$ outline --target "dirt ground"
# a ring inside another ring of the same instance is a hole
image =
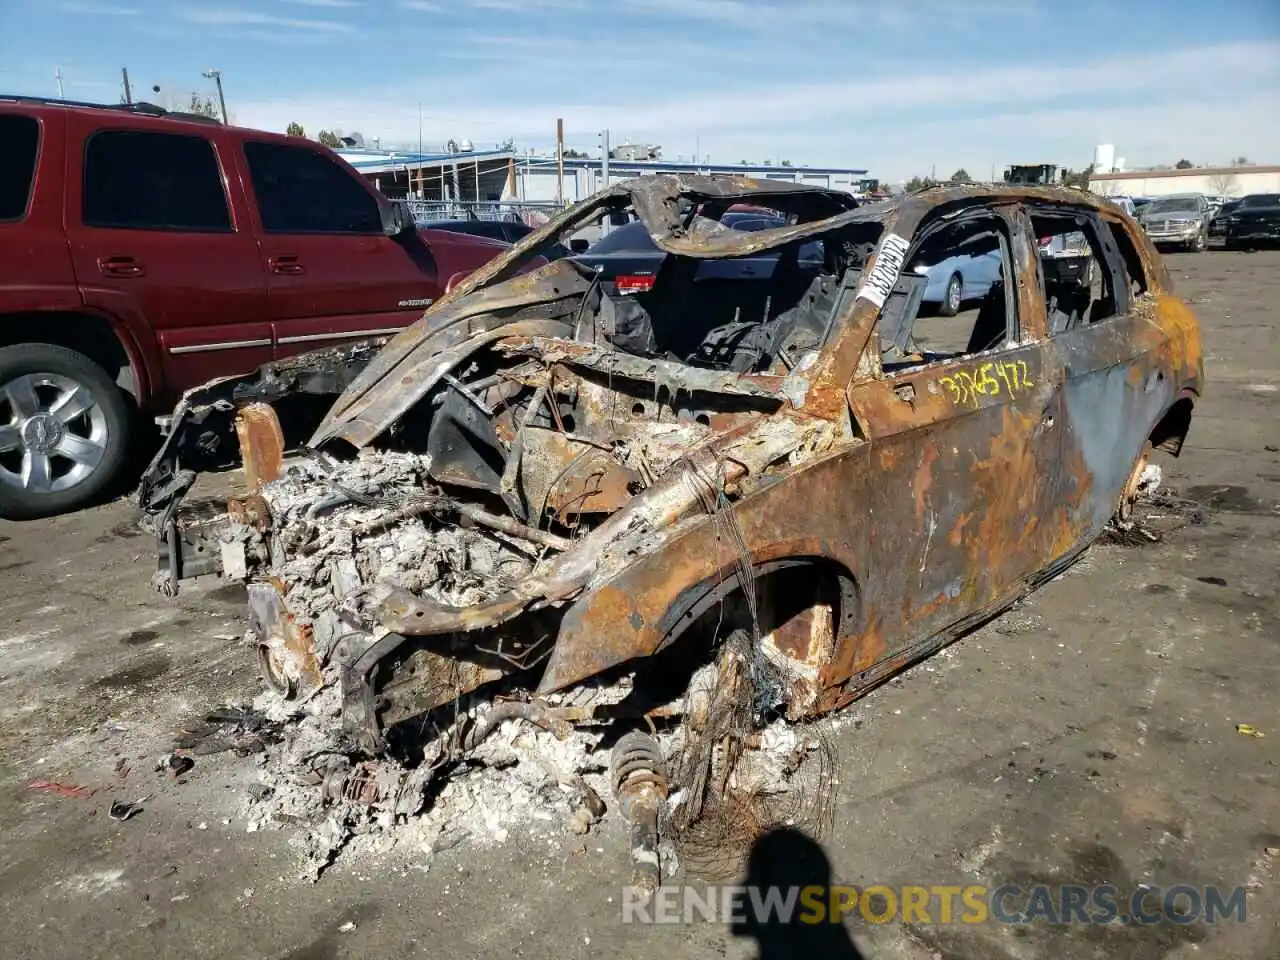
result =
[[[1204,505],[1204,518],[1146,546],[1101,545],[1022,605],[852,707],[836,737],[841,772],[835,824],[805,882],[904,884],[1183,884],[1248,886],[1246,923],[1073,926],[869,923],[853,913],[842,932],[795,955],[963,960],[1078,958],[1280,957],[1280,857],[1266,852],[1280,844],[1280,604],[1280,252],[1169,255],[1179,292],[1193,303],[1203,325],[1209,383],[1181,459],[1162,458],[1166,485]],[[249,831],[236,813],[255,761],[226,754],[202,758],[180,782],[153,769],[182,723],[219,704],[247,701],[260,689],[251,655],[240,644],[243,590],[214,583],[166,601],[148,588],[155,546],[134,529],[130,504],[118,502],[76,515],[23,525],[0,522],[0,823],[0,895],[5,906],[4,957],[350,958],[408,956],[493,957],[741,957],[785,955],[718,922],[644,926],[621,923],[620,897],[627,878],[625,832],[614,814],[584,839],[551,824],[534,835],[428,851],[402,845],[381,855],[343,858],[314,884],[298,879],[286,830]],[[111,801],[145,798],[143,811],[123,823],[108,817]],[[235,482],[231,474],[201,482],[195,497],[218,498]],[[82,798],[31,787],[41,780],[96,790]],[[1241,736],[1238,723],[1252,724],[1267,737]]]

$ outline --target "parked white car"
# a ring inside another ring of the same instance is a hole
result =
[[[1108,198],[1110,202],[1124,209],[1130,216],[1136,216],[1136,206],[1130,198],[1126,196],[1116,196]]]
[[[925,302],[938,304],[939,313],[944,316],[955,316],[965,302],[982,299],[990,292],[991,288],[1001,277],[1001,252],[998,249],[974,255],[962,254],[950,257],[931,265],[920,265],[915,268],[916,273],[928,276],[928,283],[921,299]]]

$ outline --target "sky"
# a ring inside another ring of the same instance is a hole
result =
[[[56,68],[67,98],[115,102],[121,95],[120,68],[127,65],[136,98],[183,106],[193,92],[214,95],[204,70],[220,69],[232,122],[281,132],[293,120],[312,135],[327,127],[405,149],[469,138],[479,150],[513,137],[519,149],[552,150],[557,117],[565,119],[567,146],[595,153],[600,129],[609,128],[611,140],[661,144],[664,157],[863,168],[889,182],[962,168],[981,178],[1013,162],[1052,162],[1075,168],[1090,163],[1095,144],[1112,143],[1129,168],[1189,161],[1214,165],[1242,155],[1255,162],[1280,163],[1280,0],[738,0],[0,0],[0,92],[57,96]]]

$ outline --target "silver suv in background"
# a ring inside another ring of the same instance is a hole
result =
[[[1140,209],[1138,219],[1152,242],[1159,247],[1176,246],[1189,251],[1202,251],[1207,248],[1209,224],[1212,218],[1212,208],[1204,196],[1200,194],[1184,194],[1158,198]]]
[[[1093,279],[1093,256],[1088,240],[1082,231],[1042,236],[1038,239],[1038,249],[1045,278],[1047,284],[1059,284],[1072,281],[1081,287],[1089,288]]]

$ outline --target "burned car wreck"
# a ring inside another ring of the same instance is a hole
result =
[[[563,740],[584,731],[614,750],[612,767],[595,769],[633,826],[635,862],[644,882],[656,883],[659,824],[692,837],[698,819],[739,789],[760,798],[748,769],[774,718],[794,725],[836,710],[1005,608],[1073,561],[1137,495],[1152,448],[1179,452],[1203,378],[1198,328],[1139,227],[1121,211],[1073,190],[974,185],[943,187],[864,207],[837,191],[742,179],[654,176],[619,184],[561,215],[461,283],[360,367],[305,448],[287,459],[268,373],[187,397],[174,420],[215,409],[235,418],[247,488],[220,518],[183,522],[178,505],[189,483],[170,444],[140,491],[147,523],[162,541],[161,584],[171,592],[182,575],[215,572],[248,583],[251,641],[276,698],[311,716],[314,730],[294,754],[323,803],[341,806],[349,830],[355,805],[403,819],[429,806],[439,781],[508,722]],[[650,289],[623,294],[568,257],[519,274],[541,247],[605,215],[636,215],[666,256]],[[941,319],[921,310],[926,268],[947,258],[999,254],[1001,277],[974,310]],[[1056,281],[1037,255],[1042,236],[1084,234],[1095,264],[1089,285]],[[776,251],[772,274],[757,281],[719,280],[702,263]],[[785,226],[746,233],[718,222],[735,203],[776,210]],[[786,779],[823,751],[793,735],[771,776]],[[598,816],[599,792],[573,770],[558,772],[562,786]],[[827,789],[822,769],[799,792]],[[822,261],[795,255],[818,241]]]

